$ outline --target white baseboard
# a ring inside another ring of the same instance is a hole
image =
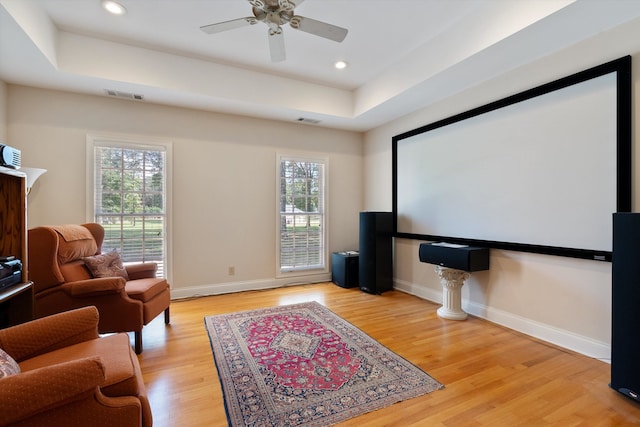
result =
[[[609,344],[561,329],[514,314],[463,299],[462,304],[465,311],[472,315],[506,327],[533,337],[605,362],[610,363],[611,353],[611,348]],[[407,282],[396,280],[394,288],[400,291],[440,304],[442,300],[442,291],[437,291]]]
[[[171,298],[174,300],[232,293],[247,291],[271,289],[275,288],[295,285],[325,282],[331,281],[331,274],[327,273],[294,278],[279,278],[230,282],[177,288],[171,290]]]

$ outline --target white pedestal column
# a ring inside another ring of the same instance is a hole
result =
[[[469,278],[469,272],[440,266],[436,266],[435,270],[439,277],[443,288],[443,306],[437,310],[437,315],[445,319],[456,320],[465,320],[468,314],[462,310],[461,301],[461,291],[465,280]]]

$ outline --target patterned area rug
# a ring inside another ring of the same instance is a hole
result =
[[[313,302],[206,317],[205,321],[224,395],[229,426],[326,426],[439,389],[443,386],[417,367],[380,344],[320,304]]]

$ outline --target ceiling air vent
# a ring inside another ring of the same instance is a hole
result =
[[[321,122],[320,120],[308,118],[301,117],[296,120],[299,122],[310,124],[318,124]]]
[[[136,94],[132,93],[113,90],[107,89],[105,89],[105,93],[109,96],[136,100],[143,100],[144,96],[140,94]]]

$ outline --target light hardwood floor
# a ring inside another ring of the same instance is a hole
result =
[[[389,348],[421,368],[443,384],[446,388],[343,422],[339,426],[621,426],[640,425],[640,405],[608,388],[610,369],[608,364],[550,345],[472,316],[467,321],[451,321],[437,317],[435,304],[398,291],[385,292],[382,296],[369,295],[356,289],[343,289],[331,283],[325,283],[199,298],[173,302],[171,308],[171,326],[165,326],[161,315],[143,330],[145,350],[139,357],[153,410],[155,427],[198,427],[227,425],[221,389],[204,323],[204,316],[316,300]]]

